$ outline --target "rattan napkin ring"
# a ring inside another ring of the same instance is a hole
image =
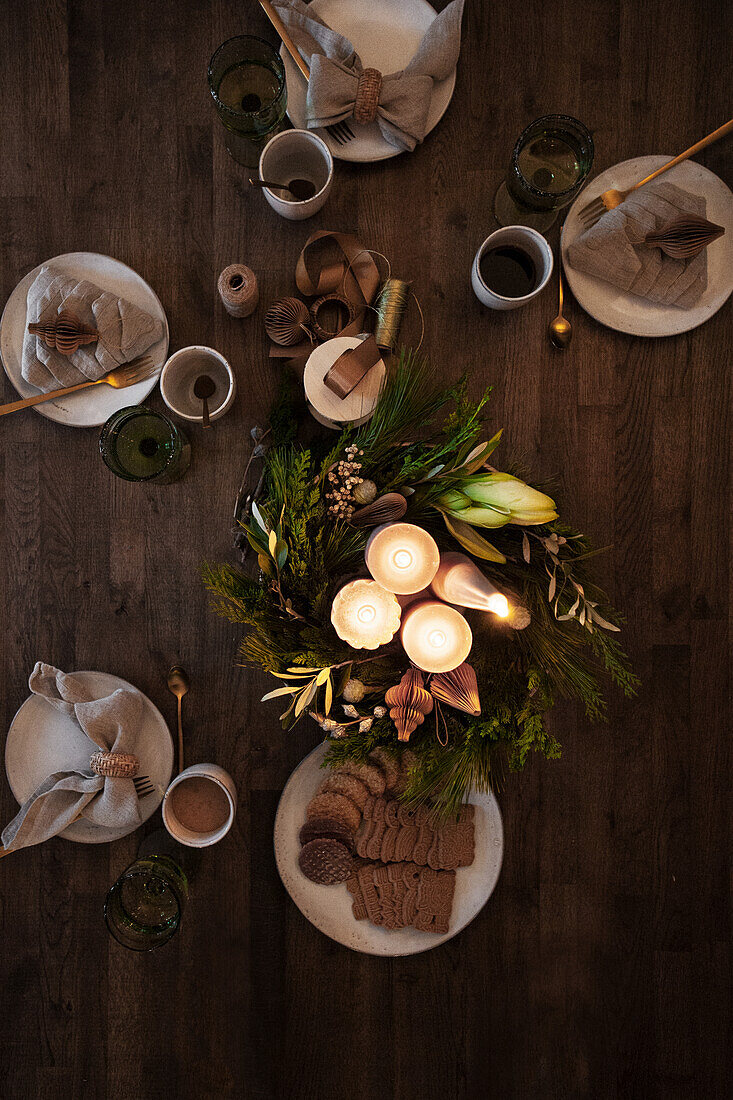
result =
[[[101,776],[112,778],[133,778],[137,775],[139,768],[139,759],[132,754],[104,751],[99,751],[92,754],[89,764],[91,770]]]
[[[311,329],[318,338],[324,341],[339,335],[343,328],[352,323],[356,317],[356,310],[354,306],[344,295],[333,292],[322,296],[312,303],[310,307]],[[343,311],[346,319],[340,327],[333,331],[328,331],[320,324],[318,319],[320,311],[327,303],[334,303]]]
[[[378,107],[382,83],[382,75],[380,71],[374,68],[364,68],[359,77],[353,112],[355,123],[362,125],[367,125],[375,121]]]

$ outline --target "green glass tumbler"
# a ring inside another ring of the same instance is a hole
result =
[[[142,406],[130,406],[117,411],[109,418],[102,429],[99,442],[100,452],[105,463],[116,476],[129,481],[163,484],[173,482],[183,476],[190,462],[190,445],[185,435],[165,416]]]
[[[208,83],[218,116],[225,127],[227,150],[236,162],[252,169],[258,166],[261,152],[268,140],[283,128],[287,103],[287,91],[284,65],[277,51],[267,42],[254,36],[242,35],[226,40],[214,53],[208,66]]]
[[[168,942],[178,930],[188,894],[188,880],[182,867],[167,853],[151,853],[140,857],[125,870],[107,894],[104,909],[105,920],[110,934],[123,946],[134,951],[151,951]]]
[[[494,213],[501,226],[525,225],[543,232],[551,226],[557,217],[558,211],[572,202],[585,182],[593,164],[594,146],[591,134],[583,124],[569,115],[546,115],[532,122],[520,135],[513,149],[510,167],[505,180],[498,189],[494,202]]]

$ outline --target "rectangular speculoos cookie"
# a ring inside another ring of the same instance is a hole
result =
[[[353,915],[358,920],[368,919],[377,926],[392,930],[412,926],[419,930],[441,934],[448,933],[456,879],[455,871],[438,870],[428,867],[421,867],[412,862],[378,863],[362,862],[355,868],[346,884],[353,898]]]
[[[473,804],[464,804],[458,817],[441,824],[432,821],[430,807],[407,808],[395,800],[387,800],[380,797],[370,797],[365,804],[362,824],[356,836],[356,850],[358,855],[369,860],[380,860],[387,863],[409,861],[438,870],[452,870],[472,864],[475,850],[474,824],[475,808]]]

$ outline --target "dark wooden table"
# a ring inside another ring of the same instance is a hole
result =
[[[4,730],[26,695],[27,676],[38,658],[68,669],[101,668],[136,682],[173,722],[175,702],[165,689],[164,673],[177,658],[190,670],[193,689],[186,703],[188,759],[219,760],[237,779],[241,803],[233,834],[202,861],[181,935],[158,954],[139,958],[109,941],[100,910],[107,887],[136,853],[140,833],[107,847],[53,841],[0,863],[2,1095],[9,1098],[306,1097],[321,1100],[579,1097],[710,1098],[728,1095],[730,738],[728,707],[730,309],[677,339],[637,339],[603,329],[569,301],[575,340],[564,356],[549,349],[544,328],[555,311],[555,287],[522,311],[501,315],[482,309],[468,287],[471,256],[493,226],[491,204],[515,138],[527,121],[551,110],[577,115],[594,131],[597,170],[634,155],[679,151],[727,120],[731,23],[722,0],[524,0],[468,0],[455,96],[442,123],[417,152],[366,168],[339,164],[328,207],[308,224],[280,221],[227,155],[205,84],[206,61],[221,40],[244,31],[273,37],[256,3],[227,0],[8,0],[0,6],[2,72],[0,210],[2,301],[28,269],[65,250],[113,254],[139,271],[160,294],[170,321],[172,347],[210,343],[232,360],[240,387],[235,410],[209,434],[193,429],[194,462],[184,480],[172,487],[140,487],[115,480],[98,459],[96,430],[70,430],[28,411],[0,422],[1,558],[0,704]],[[576,707],[558,708],[555,727],[565,748],[561,762],[534,761],[499,794],[507,833],[503,872],[489,905],[460,936],[432,953],[393,962],[353,954],[313,930],[284,893],[272,857],[272,827],[280,789],[320,733],[313,725],[282,735],[273,705],[259,705],[266,680],[234,666],[238,631],[211,615],[197,572],[201,560],[229,557],[231,510],[255,423],[262,423],[277,381],[262,327],[264,304],[292,290],[295,259],[308,234],[317,228],[353,229],[413,283],[426,315],[426,349],[440,372],[495,385],[490,417],[539,478],[558,472],[564,511],[600,545],[613,544],[597,574],[629,619],[624,638],[645,686],[631,705],[611,694],[608,725],[590,729]],[[233,260],[249,263],[259,275],[262,304],[255,318],[238,322],[224,313],[215,293],[216,274]],[[731,141],[707,149],[698,159],[730,181]],[[3,780],[0,807],[3,823],[16,808]]]

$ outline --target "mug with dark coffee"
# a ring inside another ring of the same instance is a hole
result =
[[[483,304],[498,310],[514,309],[525,304],[542,291],[549,281],[553,268],[553,253],[548,243],[540,233],[529,227],[517,225],[504,227],[491,234],[483,243],[474,257],[471,279],[474,292]]]
[[[236,810],[236,788],[230,775],[222,768],[214,764],[196,764],[184,770],[172,781],[165,794],[162,807],[163,822],[167,830],[179,843],[192,847],[203,847],[216,843],[224,837],[231,827]]]

